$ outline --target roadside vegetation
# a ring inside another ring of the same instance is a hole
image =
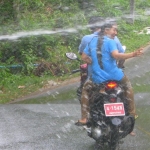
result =
[[[119,30],[118,36],[123,45],[127,45],[127,52],[136,50],[137,48],[145,46],[150,40],[150,36],[146,33],[147,31],[142,29],[149,26],[150,22],[150,0],[145,1],[141,0],[137,0],[135,4],[135,18],[133,22],[130,17],[130,0],[126,1],[122,0],[89,0],[85,1],[81,0],[73,1],[75,0],[34,0],[34,2],[27,0],[2,0],[0,3],[0,22],[1,20],[0,32],[0,103],[5,103],[13,100],[25,95],[27,95],[43,87],[50,80],[59,82],[59,81],[74,77],[74,75],[70,75],[71,69],[80,67],[79,66],[78,62],[68,60],[65,56],[65,52],[73,52],[77,53],[79,44],[82,37],[83,36],[90,33],[86,25],[90,17],[95,16],[101,16],[107,18],[118,18]]]

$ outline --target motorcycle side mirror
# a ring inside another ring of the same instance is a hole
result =
[[[76,54],[71,52],[70,53],[66,53],[66,57],[72,60],[74,60],[78,59]]]

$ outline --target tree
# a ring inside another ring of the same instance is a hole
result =
[[[130,0],[130,14],[132,19],[132,23],[134,23],[134,18],[135,18],[134,14],[135,4],[135,0]]]

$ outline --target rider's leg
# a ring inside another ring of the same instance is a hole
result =
[[[126,95],[129,105],[129,113],[132,115],[136,118],[137,115],[135,109],[134,96],[133,89],[129,80],[125,75],[124,77],[121,81],[121,82],[123,85],[124,86],[125,86],[126,91]],[[135,136],[135,133],[132,131],[130,134],[130,135]]]
[[[84,85],[82,90],[81,101],[81,120],[80,118],[79,122],[84,123],[88,122],[87,121],[87,119],[89,115],[89,98],[91,91],[91,90],[93,86],[92,81],[91,80],[87,80]]]
[[[128,100],[129,106],[129,113],[135,117],[136,115],[135,105],[134,98],[134,94],[132,86],[129,80],[125,75],[124,77],[121,81],[122,85],[125,87],[126,93],[125,92],[126,96],[127,100]]]

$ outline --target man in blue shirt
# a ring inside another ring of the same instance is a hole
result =
[[[78,51],[80,55],[82,55],[83,51],[87,45],[87,44],[91,42],[91,41],[94,37],[98,37],[98,34],[99,36],[101,29],[102,24],[103,26],[104,19],[102,17],[96,16],[98,17],[91,17],[89,21],[89,25],[91,32],[91,34],[87,35],[86,35],[83,37],[79,46],[79,51]],[[90,78],[91,74],[92,70],[91,72],[91,66],[92,65],[88,64],[88,77],[86,78]]]
[[[113,79],[111,80],[116,80],[120,81],[124,76],[122,69],[118,68],[116,61],[120,59],[126,59],[134,57],[139,56],[142,54],[141,49],[134,52],[128,53],[119,53],[119,51],[116,42],[115,43],[114,38],[116,35],[117,31],[117,27],[116,25],[108,24],[107,26],[107,23],[104,27],[105,37],[104,35],[103,43],[101,48],[102,54],[102,59],[103,69],[100,67],[98,62],[97,55],[97,45],[98,39],[96,36],[85,49],[82,56],[83,60],[88,58],[86,57],[89,56],[88,59],[91,60],[92,58],[92,81],[95,83],[99,83],[104,82],[98,79],[97,80],[97,76],[101,76],[101,71],[106,73],[110,75],[109,76],[107,75],[102,77],[107,79],[105,80]]]
[[[93,38],[94,37],[99,35],[101,30],[101,26],[103,25],[104,19],[102,17],[96,16],[95,17],[91,17],[88,23],[90,25],[88,25],[91,31],[91,34],[87,35],[86,35],[83,37],[79,46],[79,53],[82,54],[83,52],[83,51],[87,45]]]
[[[103,39],[101,47],[102,57],[101,62],[102,60],[102,68],[99,64],[97,57],[97,43],[99,42],[97,37],[93,38],[93,39],[90,43],[85,49],[82,55],[82,59],[85,60],[91,61],[92,71],[92,82],[98,84],[108,80],[116,80],[121,82],[127,90],[126,91],[126,96],[128,100],[129,104],[129,113],[134,116],[136,115],[135,110],[134,97],[132,87],[130,82],[123,72],[122,69],[118,68],[116,61],[119,60],[123,60],[134,57],[140,56],[142,53],[141,49],[138,50],[134,52],[123,54],[125,53],[119,53],[117,45],[115,41],[114,40],[115,35],[116,37],[117,31],[117,26],[112,24],[106,24],[102,29],[101,33],[102,32],[104,32],[104,39]],[[86,98],[88,97],[88,93],[85,92]],[[134,133],[131,135],[135,135]]]
[[[91,18],[89,22],[90,27],[92,34],[86,35],[83,37],[79,46],[79,52],[78,50],[79,54],[83,55],[82,54],[85,48],[91,41],[94,37],[98,37],[100,35],[101,27],[104,23],[104,19],[100,17],[93,17],[95,18]],[[122,46],[122,45],[119,40],[117,36],[115,36],[114,39],[117,45],[117,49],[119,50],[119,53],[124,53],[125,51]],[[91,71],[91,66],[92,65],[88,64],[88,78],[90,78],[92,70]],[[121,68],[124,61],[120,61],[120,63],[118,62],[120,65]]]

